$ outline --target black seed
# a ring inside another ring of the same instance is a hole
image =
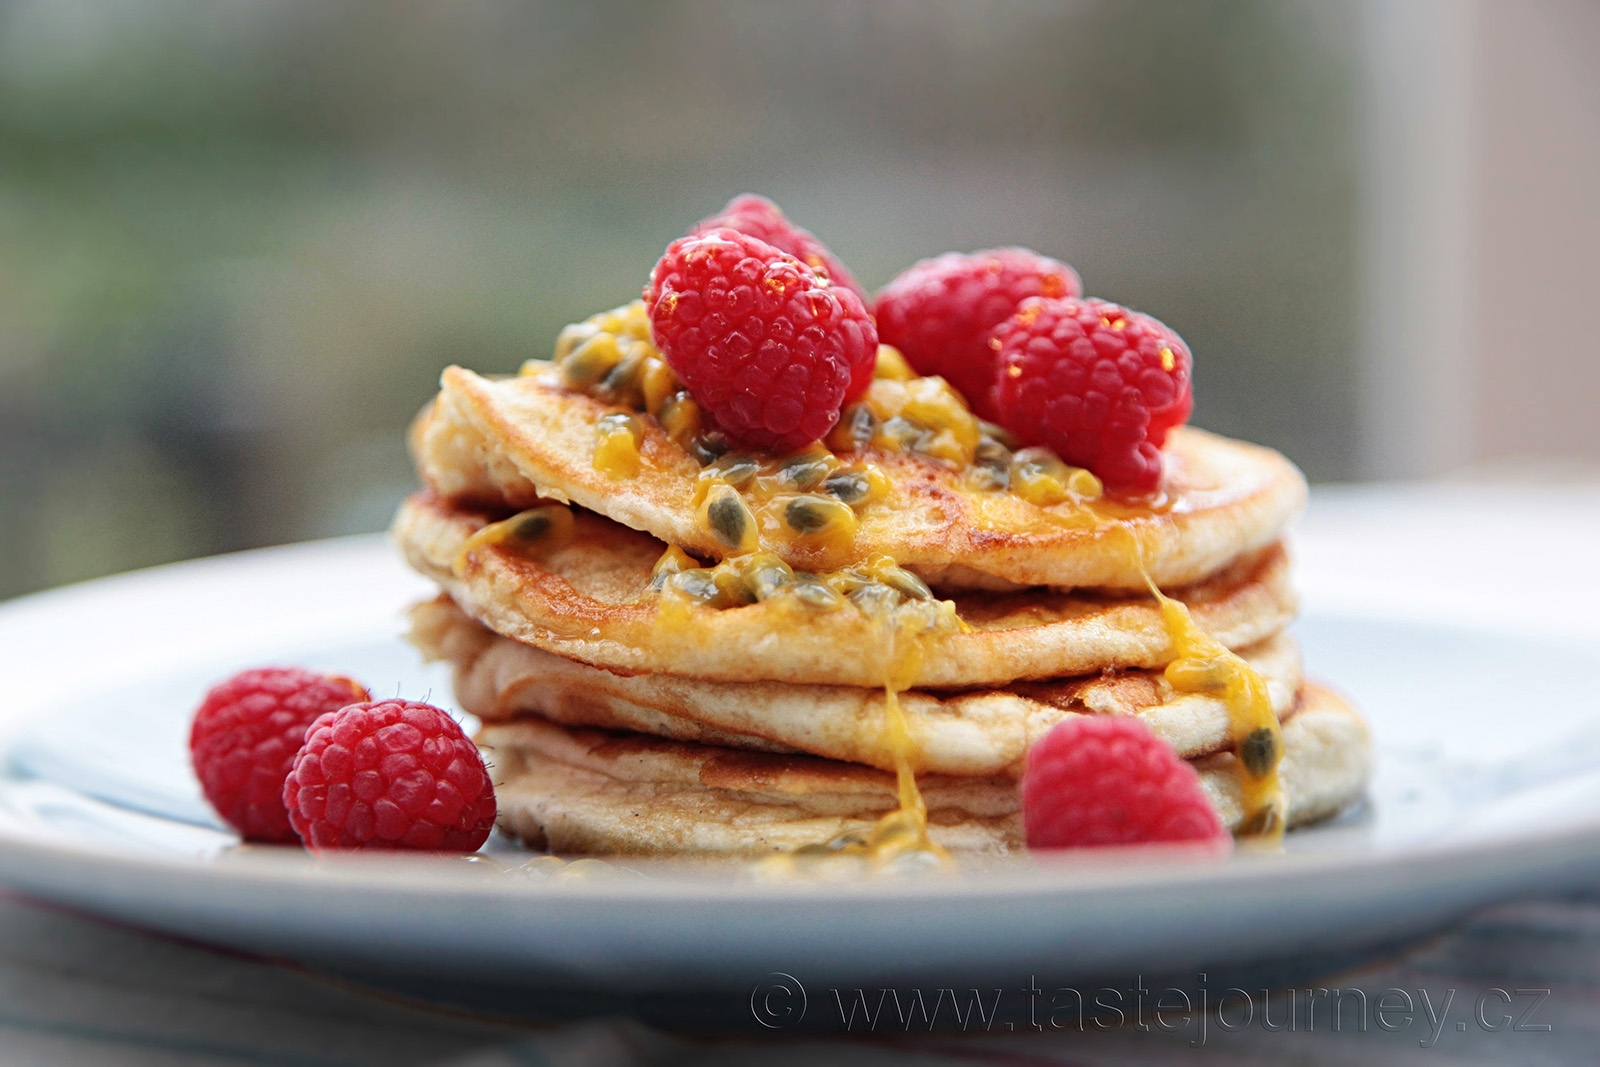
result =
[[[728,490],[719,493],[708,505],[707,518],[715,536],[731,549],[741,547],[753,522],[750,512],[735,492]]]
[[[598,397],[634,407],[642,407],[642,397],[640,375],[643,361],[637,354],[625,357],[604,374],[594,391]]]
[[[996,468],[1003,471],[1009,468],[1012,457],[1012,451],[1000,442],[988,437],[983,437],[975,449],[974,458],[974,463],[981,466]]]
[[[865,473],[861,471],[844,471],[828,477],[822,486],[826,492],[847,505],[852,505],[864,499],[870,491],[870,482]]]
[[[750,572],[749,579],[757,597],[764,600],[790,581],[793,575],[788,566],[778,559],[768,563],[764,563],[756,567]]]
[[[844,594],[848,595],[866,586],[873,584],[873,579],[861,571],[852,568],[834,572],[832,585]]]
[[[785,520],[790,527],[800,533],[812,533],[822,530],[832,523],[837,516],[834,509],[840,507],[837,501],[825,497],[813,496],[801,496],[791,500],[785,510]]]
[[[736,488],[744,488],[760,471],[760,462],[754,458],[743,454],[729,454],[721,457],[714,465],[716,471],[724,481]]]
[[[620,360],[620,353],[613,338],[604,334],[598,334],[578,347],[561,363],[561,372],[564,382],[571,387],[585,389],[600,381]]]
[[[720,593],[713,574],[709,569],[697,568],[679,572],[670,576],[668,583],[674,588],[697,600],[708,601],[716,599]]]
[[[859,403],[846,411],[841,421],[845,425],[848,437],[858,450],[870,444],[877,430],[878,420],[868,405]]]
[[[886,568],[881,578],[884,583],[908,598],[925,600],[934,598],[931,590],[917,575],[898,567]]]
[[[788,587],[788,591],[807,607],[818,610],[834,610],[843,606],[843,600],[838,593],[814,575],[797,573],[794,580]]]
[[[532,540],[542,537],[549,532],[552,526],[552,521],[549,515],[536,513],[528,516],[519,522],[513,531],[513,535],[519,539]]]
[[[720,594],[716,602],[718,607],[732,607],[748,605],[756,602],[758,598],[756,590],[744,576],[723,569],[713,571],[714,580]]]
[[[896,416],[883,423],[882,433],[899,448],[903,450],[915,450],[923,446],[932,436],[928,430],[901,416]]]
[[[1276,767],[1278,760],[1278,746],[1275,733],[1271,728],[1261,727],[1252,731],[1243,739],[1238,748],[1239,757],[1250,774],[1257,778],[1265,777]]]
[[[902,601],[901,593],[885,585],[872,583],[852,591],[848,598],[864,613],[870,615],[885,614],[894,610]]]
[[[830,465],[827,458],[811,454],[802,454],[787,461],[780,469],[781,476],[792,485],[802,490],[809,490],[825,479],[829,473]]]
[[[601,417],[597,422],[597,427],[602,434],[626,430],[633,437],[636,444],[641,443],[643,436],[643,427],[640,421],[634,416],[622,413],[614,413]]]
[[[718,431],[696,436],[690,443],[689,448],[690,453],[702,467],[710,465],[727,452],[730,446],[725,437]]]

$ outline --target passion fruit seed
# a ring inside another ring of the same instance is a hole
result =
[[[563,328],[558,335],[553,355],[554,362],[562,362],[577,348],[600,332],[599,326],[592,322],[583,322],[569,325]]]
[[[828,477],[823,484],[824,491],[846,505],[855,505],[865,500],[870,492],[872,487],[866,472],[859,469],[840,471]]]
[[[592,392],[599,399],[637,409],[643,407],[643,396],[641,386],[641,375],[645,357],[637,350],[627,354],[604,375]]]
[[[857,590],[873,583],[873,579],[863,571],[855,568],[843,568],[827,575],[826,580],[837,591],[843,595],[849,595]]]
[[[915,451],[925,442],[931,440],[932,434],[925,428],[903,416],[896,415],[884,422],[875,438],[887,448],[898,451]]]
[[[653,567],[649,587],[653,590],[661,590],[671,576],[685,570],[697,568],[700,564],[676,545],[668,547]]]
[[[1012,452],[1005,444],[991,436],[985,435],[980,440],[974,452],[973,466],[968,473],[967,481],[975,488],[987,490],[1001,490],[1009,487]]]
[[[755,519],[732,485],[721,484],[712,487],[706,499],[704,516],[706,523],[719,541],[733,551],[749,551],[755,547]]]
[[[879,420],[867,404],[861,403],[846,409],[838,423],[828,436],[827,443],[833,451],[851,451],[864,449],[871,444],[878,430]]]
[[[715,604],[720,607],[736,607],[755,603],[759,599],[757,591],[747,576],[727,567],[720,566],[710,571],[719,594]]]
[[[703,568],[695,568],[671,574],[666,580],[664,587],[679,592],[693,599],[708,603],[716,600],[721,593],[712,570]]]
[[[896,565],[889,563],[874,568],[877,579],[909,599],[922,600],[934,600],[933,593],[924,581],[914,574]]]
[[[848,598],[863,613],[870,616],[878,616],[890,614],[901,604],[903,598],[900,593],[886,585],[875,582],[870,582],[849,593]]]
[[[843,608],[845,601],[841,595],[816,575],[808,572],[796,572],[793,580],[785,589],[785,593],[808,609],[820,611],[831,611]]]
[[[702,421],[699,406],[686,391],[678,391],[667,398],[660,406],[656,417],[659,423],[670,438],[681,444],[692,439],[700,432]]]
[[[780,479],[790,487],[805,491],[811,490],[827,478],[837,463],[833,454],[824,448],[813,448],[786,458],[778,470]]]
[[[1278,763],[1278,744],[1274,731],[1267,727],[1260,727],[1251,731],[1238,746],[1238,754],[1247,771],[1255,778],[1262,778],[1271,773]]]
[[[981,438],[986,438],[1002,446],[1009,451],[1013,451],[1017,449],[1020,443],[1013,433],[998,424],[980,419],[977,424]]]
[[[812,494],[797,496],[789,502],[784,511],[785,522],[794,531],[801,534],[815,534],[829,529],[842,530],[853,530],[856,521],[854,514],[848,506],[830,497]]]
[[[729,451],[730,445],[725,436],[718,430],[692,437],[688,449],[693,458],[703,467],[710,465]]]
[[[725,482],[737,489],[742,489],[748,486],[759,474],[761,467],[760,461],[750,455],[742,453],[729,453],[716,460],[702,473],[702,477],[710,477]]]
[[[608,333],[597,333],[581,344],[568,356],[562,360],[560,368],[563,383],[574,389],[586,390],[595,385],[624,358],[616,337]]]
[[[542,510],[538,510],[521,515],[509,535],[523,541],[538,540],[551,532],[554,522],[550,514]]]
[[[794,579],[794,573],[788,565],[776,556],[769,553],[762,553],[746,558],[745,574],[756,595],[760,599],[765,600]]]

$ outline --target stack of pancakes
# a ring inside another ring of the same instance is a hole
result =
[[[624,477],[596,465],[597,424],[621,409],[540,373],[493,380],[450,367],[439,395],[413,426],[412,447],[426,488],[403,504],[393,531],[411,566],[441,585],[441,598],[414,608],[412,639],[428,655],[453,664],[458,703],[482,720],[504,828],[536,847],[563,853],[760,855],[866,835],[904,800],[895,771],[914,771],[932,841],[948,850],[1002,852],[1023,847],[1017,783],[1030,744],[1070,715],[1136,715],[1197,770],[1208,796],[1231,829],[1246,821],[1235,723],[1221,693],[1175,689],[1163,673],[1176,651],[1145,574],[1261,676],[1281,726],[1282,811],[1290,827],[1328,816],[1359,794],[1366,776],[1368,743],[1362,722],[1335,694],[1302,681],[1299,650],[1285,630],[1297,609],[1281,534],[1305,501],[1302,476],[1276,452],[1183,428],[1168,440],[1161,499],[1141,505],[1039,506],[1008,492],[977,493],[952,463],[914,452],[871,452],[888,485],[845,539],[777,537],[768,513],[752,502],[762,554],[781,560],[743,601],[694,604],[661,580],[672,558],[712,580],[717,561],[736,555],[704,520],[704,463],[647,416],[636,420],[638,468]],[[893,594],[808,606],[803,592],[864,561]]]

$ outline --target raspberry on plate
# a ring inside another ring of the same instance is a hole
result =
[[[1024,299],[1035,296],[1052,297],[1077,296],[1082,292],[1079,277],[1070,266],[1023,248],[1002,248],[965,254],[949,253],[916,263],[891,281],[878,295],[875,311],[881,341],[897,347],[919,374],[942,376],[966,397],[970,407],[983,418],[995,420],[992,394],[997,356],[988,343],[991,330],[1013,314]]]
[[[994,331],[991,342],[999,361],[994,394],[998,422],[1029,444],[1049,446],[1063,461],[1092,470],[1110,490],[1128,494],[1151,493],[1157,488],[1161,474],[1160,450],[1170,430],[1184,423],[1192,410],[1191,353],[1178,335],[1156,319],[1104,300],[1031,298]]]
[[[283,804],[283,787],[310,724],[323,714],[369,698],[366,689],[347,678],[318,674],[298,668],[269,667],[244,671],[209,690],[193,718],[189,743],[193,767],[207,801],[245,840],[276,843],[298,842]]]
[[[863,393],[872,380],[878,337],[871,317],[853,290],[824,283],[808,266],[759,239],[725,227],[675,240],[657,263],[644,294],[655,344],[698,404],[733,443],[783,453],[822,438],[837,422],[842,405]]]
[[[866,294],[845,266],[821,241],[808,231],[793,224],[773,201],[760,195],[743,194],[734,198],[716,215],[701,222],[691,231],[691,235],[698,235],[720,228],[728,228],[758,239],[794,257],[813,269],[823,279],[852,291],[866,304]]]
[[[1202,790],[1197,772],[1135,717],[1111,715],[1082,715],[1065,719],[1034,744],[1028,753],[1022,787],[1022,812],[1027,845],[1031,849],[1045,849],[1225,839],[1228,833]]]
[[[495,791],[477,748],[448,714],[432,705],[395,699],[355,704],[319,717],[309,729],[281,795],[294,829],[311,849],[408,849],[473,852],[488,838],[496,815]]]

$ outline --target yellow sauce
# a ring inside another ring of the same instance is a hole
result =
[[[787,854],[770,857],[758,865],[757,874],[780,878],[809,873],[816,865],[840,860],[878,870],[905,865],[948,867],[952,862],[948,851],[930,838],[926,806],[915,780],[914,762],[916,751],[899,697],[914,678],[923,653],[926,630],[906,624],[906,620],[890,620],[892,646],[885,682],[884,742],[895,763],[897,807],[883,816],[866,833],[846,832],[827,841],[802,846]]]
[[[468,537],[456,554],[452,562],[452,571],[458,578],[463,576],[473,553],[485,547],[507,545],[524,548],[553,546],[570,539],[574,530],[574,520],[569,507],[559,504],[549,504],[529,509],[503,520],[487,524]]]
[[[1142,547],[1134,536],[1134,558],[1162,612],[1162,620],[1176,656],[1166,667],[1163,675],[1176,692],[1218,696],[1227,708],[1238,773],[1243,817],[1235,835],[1279,842],[1286,827],[1286,809],[1278,773],[1283,751],[1281,728],[1264,679],[1246,662],[1196,625],[1187,606],[1164,595],[1144,568]]]

